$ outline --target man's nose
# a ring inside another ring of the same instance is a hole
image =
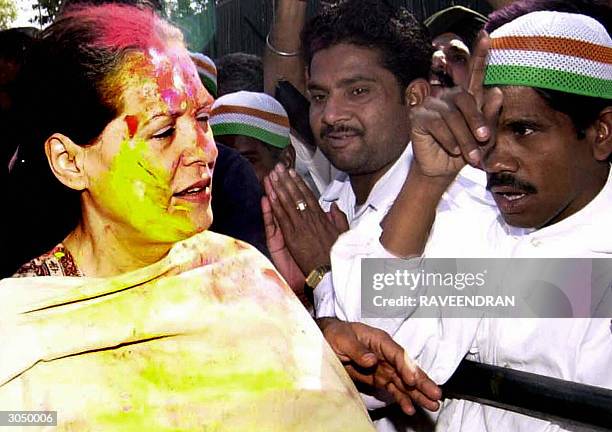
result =
[[[338,123],[349,119],[350,117],[349,111],[341,97],[337,96],[329,96],[326,101],[323,110],[322,121],[329,125],[333,125]]]

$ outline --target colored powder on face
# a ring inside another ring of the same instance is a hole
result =
[[[129,138],[132,139],[134,136],[138,128],[138,120],[136,116],[132,115],[128,115],[125,117],[125,121],[128,127],[129,134]]]
[[[173,192],[170,187],[170,173],[148,155],[148,147],[146,141],[137,139],[130,141],[126,140],[121,145],[121,149],[115,157],[108,172],[100,180],[96,187],[99,191],[103,207],[107,209],[130,225],[143,237],[156,242],[169,242],[173,243],[195,234],[196,230],[195,224],[190,218],[190,214],[194,210],[187,205],[181,205],[179,211],[170,205]]]

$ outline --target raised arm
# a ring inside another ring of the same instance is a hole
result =
[[[281,79],[289,81],[301,92],[305,93],[305,82],[304,65],[299,52],[300,48],[300,34],[305,23],[307,3],[305,0],[272,0],[276,2],[274,22],[267,36],[266,48],[263,60],[264,64],[264,86],[265,92],[273,96],[276,83]]]
[[[435,212],[443,194],[466,163],[479,167],[482,156],[482,147],[488,143],[492,136],[492,131],[497,121],[496,117],[502,104],[502,95],[500,89],[485,89],[483,85],[489,42],[488,36],[483,32],[477,43],[470,64],[469,86],[467,90],[457,87],[447,90],[438,98],[428,97],[422,105],[412,110],[411,117],[411,135],[414,157],[411,168],[404,185],[394,204],[382,224],[383,228],[381,243],[388,251],[397,256],[417,256],[422,254],[435,218]]]

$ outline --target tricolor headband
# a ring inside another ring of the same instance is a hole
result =
[[[603,26],[593,18],[578,14],[547,11],[539,11],[524,15],[500,27],[491,33],[491,47],[489,53],[485,78],[485,85],[515,85],[544,88],[569,93],[608,99],[612,99],[612,40]]]
[[[290,128],[288,116],[281,104],[269,95],[262,93],[241,91],[224,95],[216,100],[213,105],[209,123],[215,136],[224,135],[242,135],[252,137],[272,146],[283,149],[290,144]]]

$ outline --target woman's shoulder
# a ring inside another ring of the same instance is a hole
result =
[[[59,276],[76,276],[81,277],[83,275],[78,268],[71,254],[61,242],[48,252],[22,265],[12,277]]]

